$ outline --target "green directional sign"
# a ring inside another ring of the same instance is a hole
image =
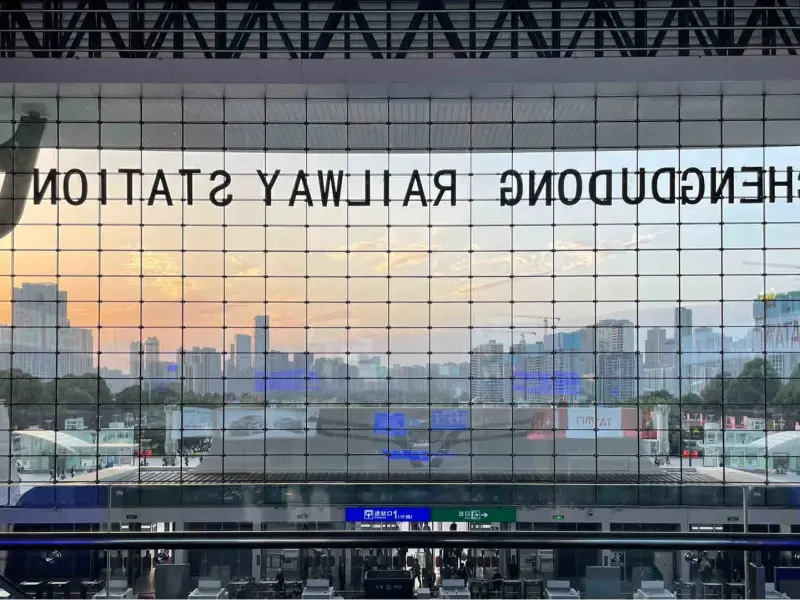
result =
[[[516,522],[516,509],[512,507],[451,507],[435,508],[431,508],[431,521],[440,522],[498,523],[496,522],[509,523]]]

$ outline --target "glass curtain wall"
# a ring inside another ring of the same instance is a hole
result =
[[[788,483],[800,473],[800,326],[800,250],[795,203],[800,186],[793,164],[800,116],[796,95],[346,99],[16,96],[0,106],[4,140],[31,119],[47,119],[21,223],[0,241],[0,396],[5,402],[3,450],[10,458],[8,503],[38,481],[105,482],[113,469],[115,481],[185,483],[224,481],[454,481],[626,483]],[[24,175],[20,157],[6,171]]]

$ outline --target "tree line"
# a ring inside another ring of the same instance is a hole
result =
[[[140,407],[174,405],[218,405],[233,399],[219,394],[197,394],[180,388],[180,382],[170,382],[154,387],[133,385],[113,394],[105,379],[95,374],[62,377],[54,380],[42,380],[20,370],[0,370],[0,397],[10,408],[12,428],[42,426],[49,420],[62,425],[65,418],[83,417],[87,428],[98,427],[98,407],[117,407],[121,412],[128,406],[133,413]],[[724,407],[725,416],[749,415],[770,418],[772,413],[780,412],[786,420],[800,420],[800,363],[785,383],[769,360],[759,358],[747,362],[736,377],[725,372],[705,383],[699,394],[688,393],[678,398],[663,389],[638,398],[640,404],[680,404],[684,412],[701,411],[714,412],[714,407]],[[352,403],[375,403],[377,394],[381,394],[380,401],[412,401],[442,403],[452,402],[452,398],[431,389],[429,393],[407,394],[401,399],[395,391],[390,394],[385,389],[383,394],[377,391],[352,391],[341,395]],[[299,403],[330,400],[330,395],[316,391],[279,392],[268,393],[266,402]],[[252,393],[236,397],[238,404],[253,404],[264,401]]]

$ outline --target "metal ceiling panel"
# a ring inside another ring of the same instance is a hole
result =
[[[110,149],[137,149],[141,147],[141,125],[132,123],[102,123],[101,130],[100,144],[103,148]],[[63,141],[65,147],[71,147],[71,140],[67,139]]]
[[[264,125],[258,125],[251,123],[229,123],[225,125],[225,144],[228,149],[235,149],[261,151],[266,147],[266,130]]]
[[[303,125],[270,123],[266,127],[266,140],[268,149],[293,150],[298,150],[303,151],[306,147],[306,130]]]
[[[304,123],[306,120],[306,104],[304,100],[300,99],[279,100],[267,99],[265,104],[266,112],[266,121],[270,123]]]
[[[722,142],[724,146],[729,148],[755,146],[762,146],[764,137],[764,126],[762,121],[725,121],[722,125]]]
[[[508,99],[498,98],[496,99],[473,99],[472,104],[472,111],[471,118],[474,123],[488,122],[505,122],[510,123],[513,119],[513,99]]]
[[[800,137],[800,121],[767,121],[765,124],[765,130],[764,143],[768,146],[796,146]]]
[[[379,123],[386,124],[389,120],[389,103],[388,99],[350,99],[347,116],[350,123]]]
[[[513,127],[514,143],[516,149],[550,150],[554,144],[554,128],[552,124],[548,123],[515,123]]]
[[[584,123],[556,122],[554,133],[554,145],[556,149],[593,149],[595,146],[595,128],[594,123]]]
[[[465,123],[470,121],[471,117],[471,102],[467,99],[455,99],[451,100],[431,100],[430,107],[430,118],[432,122],[439,123],[445,123],[449,122],[460,123]]]
[[[552,122],[554,113],[554,98],[514,98],[514,118],[515,122]]]
[[[682,121],[680,124],[680,142],[682,146],[698,148],[711,147],[720,147],[721,143],[721,124],[717,121]]]
[[[264,98],[244,99],[229,98],[225,100],[225,121],[229,123],[263,123],[266,119],[266,114],[265,103]]]
[[[430,102],[426,99],[419,99],[397,100],[393,99],[389,101],[389,118],[392,123],[425,123],[431,120],[430,113]]]
[[[381,151],[386,151],[389,147],[389,126],[384,124],[372,124],[354,124],[349,126],[347,131],[348,139],[348,146],[354,150]]]
[[[343,124],[309,124],[307,128],[307,144],[309,148],[313,148],[319,150],[341,150],[347,147],[347,126]]]
[[[183,115],[182,120],[189,122],[214,123],[222,123],[227,117],[223,100],[219,99],[206,98],[200,99],[185,98],[183,101]]]
[[[346,99],[329,99],[321,100],[309,99],[307,102],[307,120],[311,123],[346,123],[348,119],[348,104]]]

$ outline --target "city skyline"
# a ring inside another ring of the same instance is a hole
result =
[[[70,295],[69,319],[74,327],[91,329],[104,368],[123,368],[130,342],[156,335],[164,348],[213,347],[226,354],[236,335],[251,334],[253,315],[269,313],[273,346],[289,352],[342,353],[393,353],[401,363],[418,352],[457,357],[494,338],[509,346],[523,333],[541,340],[546,331],[539,322],[543,315],[558,319],[558,331],[571,331],[604,319],[630,319],[639,330],[635,343],[643,349],[647,328],[672,326],[675,307],[692,309],[695,327],[724,327],[724,335],[739,339],[753,326],[752,301],[762,294],[796,289],[792,226],[799,219],[787,203],[666,205],[648,196],[636,207],[619,201],[603,208],[590,203],[503,207],[496,202],[501,173],[509,168],[574,169],[585,174],[603,169],[685,167],[707,169],[735,164],[791,164],[793,148],[544,152],[317,153],[218,151],[42,149],[37,168],[94,172],[137,166],[145,175],[133,177],[135,199],[162,168],[173,191],[186,184],[177,171],[196,168],[206,173],[224,164],[236,177],[231,185],[238,201],[222,209],[207,202],[127,205],[126,175],[108,175],[107,205],[89,201],[79,206],[44,201],[27,209],[20,227],[0,243],[0,263],[0,322],[10,320],[11,288],[25,282],[55,282]],[[288,207],[292,177],[276,182],[271,206],[264,206],[262,183],[254,172],[343,169],[347,198],[364,192],[364,170],[401,174],[420,169],[426,187],[437,170],[454,169],[465,200],[456,206]],[[193,194],[202,196],[211,184],[207,177],[195,177]],[[89,198],[97,198],[96,180],[89,178]],[[736,194],[748,191],[736,182]]]
[[[413,392],[421,378],[471,379],[466,389],[455,380],[445,384],[458,401],[468,391],[472,403],[544,403],[557,398],[575,405],[593,401],[603,404],[632,400],[644,394],[666,392],[676,397],[702,392],[709,380],[724,374],[738,373],[746,362],[763,355],[764,349],[782,379],[791,376],[800,356],[780,347],[792,337],[786,330],[784,314],[795,315],[800,305],[800,292],[757,299],[752,305],[752,315],[766,333],[777,329],[778,335],[760,335],[759,327],[751,328],[746,339],[734,340],[707,327],[694,327],[693,310],[676,306],[671,338],[664,327],[646,329],[644,352],[637,344],[636,326],[630,320],[606,319],[573,331],[558,331],[556,320],[542,319],[550,334],[529,343],[524,333],[509,346],[492,338],[488,343],[474,345],[457,359],[428,354],[426,362],[417,360],[405,366],[397,361],[397,354],[357,353],[318,355],[307,350],[291,353],[270,347],[270,315],[254,316],[251,335],[237,333],[230,348],[183,346],[173,353],[163,348],[157,336],[129,343],[127,371],[100,367],[99,375],[119,380],[111,383],[116,393],[127,385],[139,383],[151,393],[171,381],[183,380],[182,390],[196,394],[256,394],[272,391],[308,391],[324,389],[314,385],[297,385],[288,380],[316,380],[318,367],[324,376],[359,380],[359,389],[379,389],[391,379],[407,379],[408,391]],[[13,329],[3,328],[0,342],[15,351],[12,366],[44,379],[56,376],[55,357],[58,350],[58,376],[86,375],[92,372],[91,331],[70,327],[68,294],[51,285],[26,284],[15,290],[15,317],[27,326],[16,326],[18,337],[12,339]],[[91,341],[80,348],[59,346],[56,340],[84,332]],[[41,330],[45,345],[30,344],[24,334]],[[332,358],[347,368],[342,373],[324,363]]]

